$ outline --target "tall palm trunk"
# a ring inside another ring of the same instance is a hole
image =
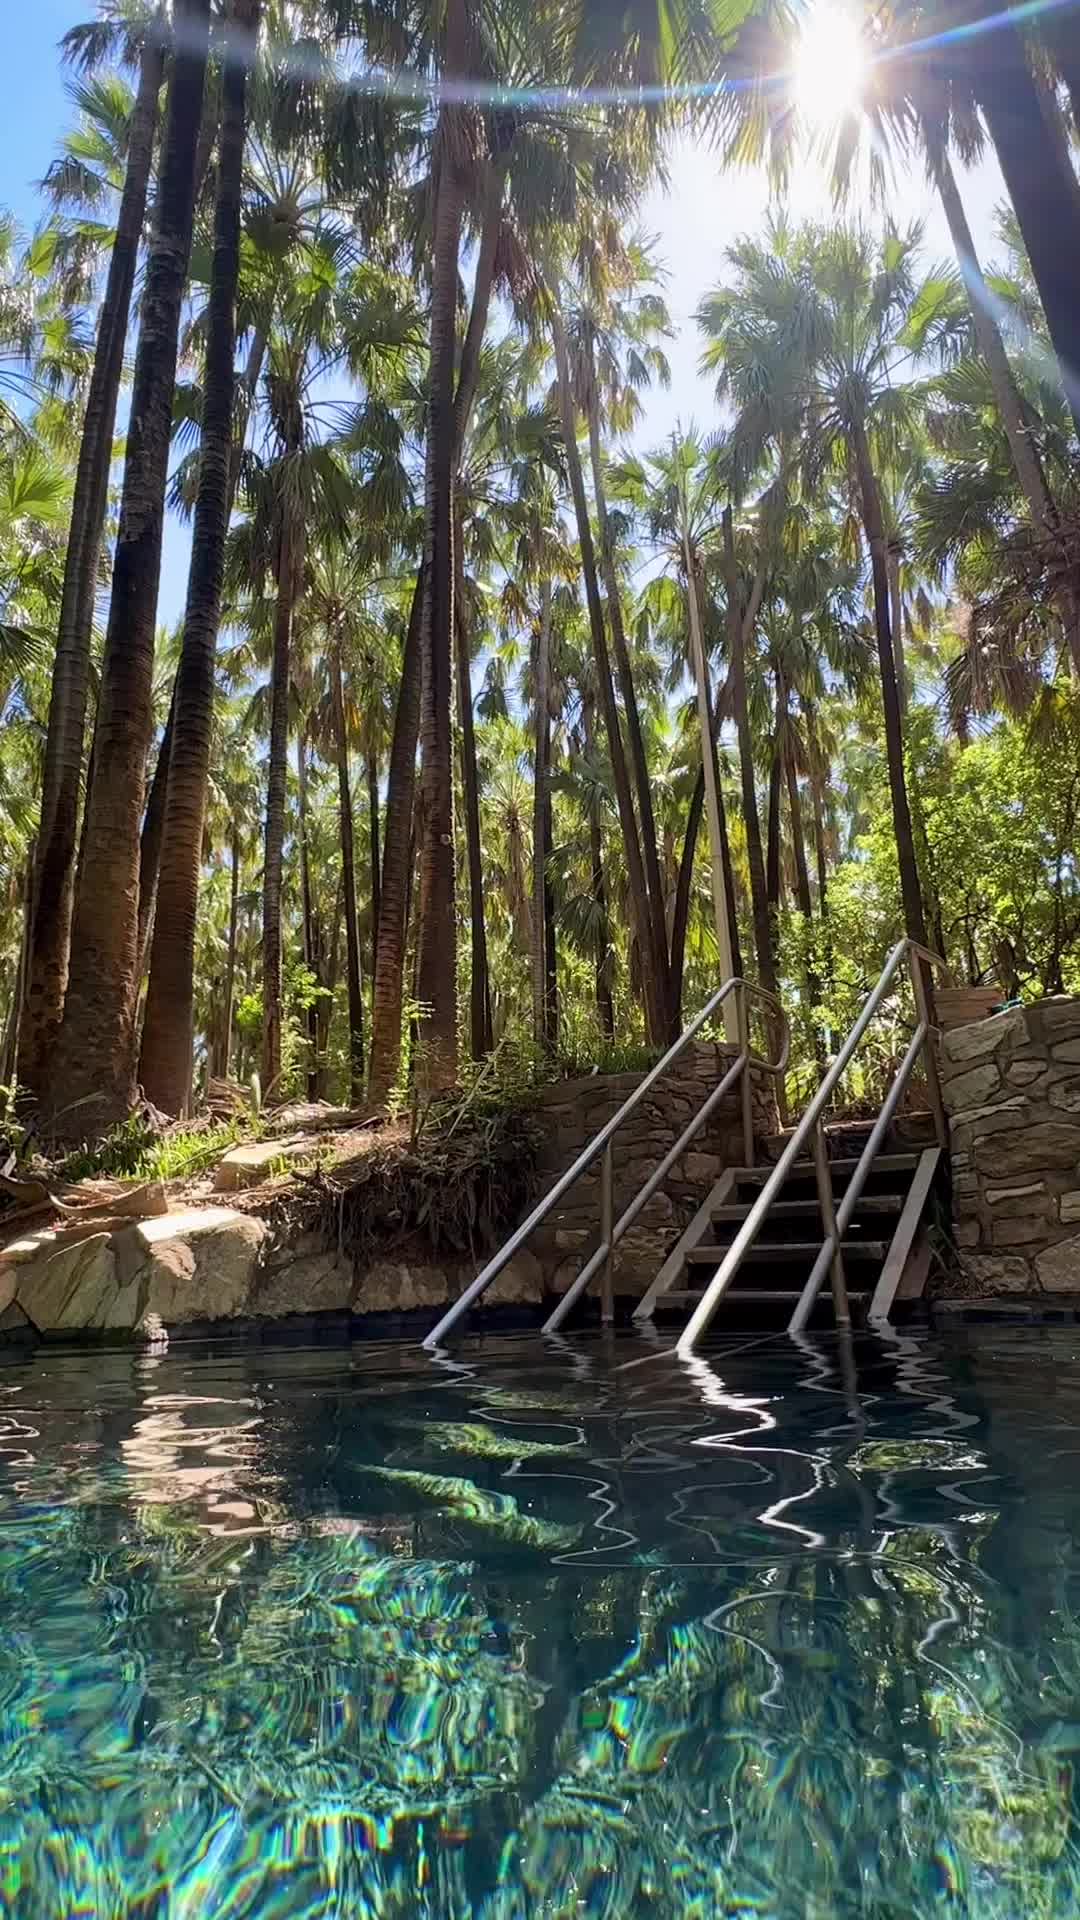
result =
[[[396,1082],[400,1060],[404,967],[411,875],[416,751],[420,704],[421,623],[425,593],[423,565],[414,589],[403,654],[398,699],[389,760],[379,924],[373,979],[369,1099],[376,1103],[385,1100]]]
[[[614,690],[577,437],[564,322],[556,304],[552,309],[551,320],[563,438],[575,511],[592,642],[627,865],[632,920],[640,954],[647,1034],[651,1045],[664,1045],[669,1029],[669,1008],[653,959],[654,947],[646,881]]]
[[[728,630],[731,661],[730,680],[738,743],[742,801],[750,877],[753,926],[760,984],[769,992],[776,994],[777,980],[756,791],[746,680],[744,627],[735,557],[732,514],[729,506],[723,515]]]
[[[531,973],[534,1041],[538,1050],[546,1050],[549,1044],[547,926],[545,907],[546,871],[546,806],[548,795],[550,728],[550,679],[552,611],[550,578],[545,573],[540,582],[540,616],[538,624],[535,675],[532,909],[531,924]]]
[[[125,177],[99,322],[73,494],[48,717],[25,1000],[19,1034],[18,1082],[39,1096],[43,1092],[48,1059],[62,1016],[68,973],[80,784],[82,780],[90,645],[115,425],[131,301],[145,214],[165,56],[165,21],[160,15],[147,25],[140,61],[138,88],[129,128]]]
[[[365,1067],[363,990],[357,904],[354,821],[348,762],[348,745],[340,652],[334,645],[330,657],[334,736],[338,778],[340,831],[346,947],[347,1000],[349,1032],[350,1102],[357,1106],[363,1098]]]
[[[783,906],[783,885],[781,865],[781,826],[782,763],[779,741],[774,739],[771,754],[766,826],[766,893],[774,944],[779,914]]]
[[[225,1002],[222,1020],[221,1052],[216,1071],[224,1078],[228,1078],[231,1058],[233,1020],[234,1016],[241,858],[239,832],[234,823],[231,833],[230,852],[231,869],[230,878],[230,897],[225,984]]]
[[[141,1081],[149,1098],[168,1113],[189,1111],[193,1063],[195,932],[213,717],[215,668],[231,490],[237,282],[239,277],[242,176],[246,128],[246,83],[260,0],[234,0],[224,66],[215,212],[214,252],[210,285],[199,475],[182,648],[172,706],[165,806],[141,1059]]]
[[[603,847],[599,812],[594,804],[588,806],[588,821],[590,856],[590,893],[594,909],[595,937],[594,993],[601,1033],[609,1040],[614,1038],[614,1005],[612,989],[612,967],[613,955],[607,911],[607,900],[603,864]],[[595,756],[595,746],[591,697],[585,696],[582,702],[582,717],[586,758],[591,765]]]
[[[699,767],[689,805],[679,863],[671,933],[671,979],[674,1010],[681,1029],[685,953],[697,842],[704,812],[705,794],[705,774]],[[743,976],[743,963],[737,919],[737,902],[727,825],[726,809],[717,766],[716,789],[722,872],[733,977]],[[716,760],[715,735],[712,750]]]
[[[377,949],[381,900],[379,774],[377,753],[373,748],[366,758],[370,863],[371,931],[372,963]]]
[[[651,784],[622,613],[622,605],[604,489],[600,441],[599,406],[594,365],[590,362],[589,402],[587,416],[591,467],[600,541],[600,562],[607,603],[618,679],[626,721],[630,760],[633,773],[651,923],[653,964],[666,1001],[670,995],[665,896],[660,870]],[[675,1040],[677,1028],[669,1007],[669,1040]]]
[[[420,911],[418,935],[418,996],[420,1004],[419,1084],[428,1091],[454,1086],[457,1076],[457,972],[452,743],[452,688],[454,569],[453,485],[455,466],[455,329],[464,192],[461,168],[459,108],[447,100],[440,106],[434,219],[424,525],[426,588],[422,626],[421,743],[426,826],[420,848]],[[465,0],[446,0],[445,73],[453,79],[464,72],[467,25]]]
[[[467,625],[463,591],[464,570],[457,541],[455,545],[455,573],[457,585],[454,618],[457,686],[465,834],[469,889],[470,935],[470,1053],[473,1060],[484,1058],[492,1049],[490,985],[486,935],[483,868],[479,802],[479,783]]]
[[[68,1133],[107,1128],[129,1113],[135,1094],[135,1018],[139,983],[137,942],[139,839],[147,753],[151,737],[154,634],[179,325],[192,233],[195,158],[207,59],[210,0],[184,0],[175,10],[176,39],[160,185],[143,295],[109,620],[102,671],[94,781],[87,800],[86,868],[74,911],[71,965],[63,1022],[53,1059],[48,1105]]]
[[[297,729],[297,758],[299,855],[301,891],[302,947],[304,965],[314,984],[319,986],[319,945],[316,932],[311,877],[309,822],[306,720],[302,716]],[[305,1010],[308,1048],[306,1079],[307,1099],[312,1102],[319,1098],[320,1078],[318,1002],[313,997]]]
[[[412,870],[411,850],[415,788],[415,762],[420,720],[422,667],[421,625],[427,588],[426,568],[422,557],[414,591],[402,665],[388,774],[378,932],[373,973],[372,1022],[369,1098],[384,1101],[396,1080],[400,1061],[408,893]],[[470,313],[454,405],[454,466],[458,463],[474,399],[494,277],[497,238],[501,221],[502,185],[498,192],[488,190]]]
[[[994,19],[994,31],[983,36],[974,53],[972,83],[989,130],[1029,258],[1076,430],[1080,435],[1080,249],[1078,245],[1076,183],[1067,176],[1057,141],[1048,128],[1022,34],[1006,13]]]
[[[267,1097],[280,1079],[282,1030],[282,867],[285,821],[289,684],[292,626],[301,568],[301,533],[294,525],[292,505],[285,499],[282,508],[282,526],[279,547],[271,677],[271,716],[265,828],[262,927],[262,981],[263,1003],[261,1072],[263,1097]]]
[[[177,678],[174,679],[169,708],[150,783],[140,836],[138,943],[140,978],[146,971],[150,957],[150,945],[153,932],[161,849],[164,832],[166,801],[177,693]]]
[[[0,1049],[0,1086],[10,1087],[15,1083],[20,1031],[29,963],[33,893],[34,859],[34,848],[31,844],[24,872],[22,891],[21,931],[18,954],[2,1045]]]
[[[886,536],[880,496],[863,420],[858,416],[851,422],[851,435],[860,492],[863,522],[871,557],[875,626],[881,683],[888,769],[906,934],[925,947],[926,931],[905,773],[901,710],[891,638]]]

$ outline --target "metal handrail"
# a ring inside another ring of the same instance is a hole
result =
[[[750,1248],[754,1244],[794,1162],[810,1136],[825,1234],[823,1246],[793,1314],[790,1329],[797,1332],[805,1323],[826,1270],[830,1269],[837,1324],[850,1323],[841,1248],[842,1235],[919,1052],[924,1053],[931,1106],[939,1145],[947,1145],[947,1126],[930,1035],[933,1031],[922,963],[938,968],[949,979],[944,959],[907,937],[896,944],[840,1050],[801,1118],[676,1345],[681,1357],[690,1356]],[[854,1174],[859,1184],[849,1204],[850,1187],[839,1210],[835,1212],[821,1116],[905,958],[909,964],[917,1013],[916,1033],[881,1110]]]
[[[604,1269],[603,1317],[609,1321],[613,1316],[611,1259],[617,1244],[731,1085],[742,1074],[744,1151],[752,1164],[753,1138],[750,1077],[749,998],[758,1000],[778,1023],[781,1037],[780,1058],[775,1062],[754,1063],[779,1076],[786,1069],[790,1048],[790,1030],[781,1003],[774,995],[736,976],[721,985],[674,1043],[477,1276],[422,1342],[428,1351],[438,1347],[580,1177],[602,1156],[600,1205],[600,1243],[546,1323],[543,1331],[555,1330],[597,1271]],[[737,994],[739,1051],[734,1063],[616,1223],[613,1217],[614,1164],[611,1146],[619,1128],[733,992]]]

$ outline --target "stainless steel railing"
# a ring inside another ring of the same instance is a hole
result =
[[[764,1006],[780,1037],[780,1059],[752,1064],[780,1076],[787,1066],[791,1033],[779,999],[739,977],[726,980],[609,1121],[605,1124],[423,1341],[428,1350],[438,1347],[576,1182],[600,1158],[599,1243],[546,1322],[543,1331],[555,1331],[597,1272],[602,1273],[602,1315],[605,1321],[613,1319],[613,1255],[621,1239],[731,1087],[741,1079],[743,1147],[748,1166],[753,1164],[754,1149],[750,1068],[750,1000]],[[736,997],[737,1053],[733,1063],[617,1221],[614,1217],[614,1142],[621,1126],[733,993]]]
[[[789,1324],[794,1333],[804,1328],[827,1270],[830,1274],[837,1325],[851,1324],[842,1256],[842,1238],[917,1058],[924,1057],[930,1103],[939,1145],[946,1146],[948,1135],[931,1035],[932,1025],[923,965],[935,967],[949,978],[943,958],[908,938],[896,944],[841,1048],[806,1109],[676,1345],[683,1358],[692,1353],[747,1253],[755,1242],[794,1162],[808,1141],[814,1164],[825,1238]],[[916,1030],[838,1209],[834,1205],[822,1117],[837,1086],[905,958],[909,965],[917,1015]]]

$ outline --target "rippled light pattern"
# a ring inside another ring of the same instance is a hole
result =
[[[1080,1913],[1076,1756],[1080,1753],[1080,1342],[1067,1329],[859,1342],[853,1372],[829,1341],[736,1344],[684,1365],[631,1339],[542,1347],[535,1339],[467,1345],[442,1369],[410,1348],[183,1350],[154,1355],[40,1352],[0,1363],[0,1913],[4,1920],[519,1920],[931,1920],[1051,1920]]]

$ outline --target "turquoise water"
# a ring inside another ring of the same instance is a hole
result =
[[[318,1915],[504,1920],[972,1915],[1027,1919],[1080,1913],[1077,1771],[1080,1743],[1080,1326],[856,1342],[853,1377],[834,1341],[735,1342],[686,1367],[632,1338],[467,1343],[441,1366],[402,1345],[310,1350],[176,1347],[164,1354],[46,1352],[0,1364],[0,1912],[6,1920],[315,1920]]]

